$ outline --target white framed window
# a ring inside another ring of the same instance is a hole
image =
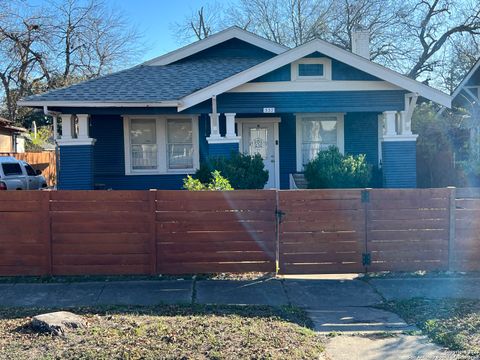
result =
[[[297,164],[297,171],[302,172],[306,163],[314,159],[320,151],[327,150],[330,146],[334,146],[338,147],[340,152],[344,154],[344,114],[340,113],[313,113],[311,114],[296,114],[296,142]]]
[[[315,80],[331,80],[331,60],[327,58],[303,58],[296,61],[291,64],[291,77],[292,81],[304,80],[308,81]]]
[[[198,122],[198,116],[124,116],[125,171],[126,175],[191,173],[198,169],[199,165]]]

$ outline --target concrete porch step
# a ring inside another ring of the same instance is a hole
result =
[[[303,173],[294,173],[296,174],[292,174],[295,184],[298,189],[307,189],[308,187],[308,183]]]

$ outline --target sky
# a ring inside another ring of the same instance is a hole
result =
[[[120,9],[142,32],[145,36],[145,40],[147,45],[147,50],[143,56],[142,61],[145,61],[168,52],[176,49],[181,46],[176,40],[171,27],[172,23],[181,22],[183,18],[206,3],[208,0],[107,0],[112,6]]]

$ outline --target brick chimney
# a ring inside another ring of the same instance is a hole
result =
[[[369,50],[370,42],[370,34],[369,30],[359,29],[352,32],[352,52],[367,59],[370,59],[370,48]]]

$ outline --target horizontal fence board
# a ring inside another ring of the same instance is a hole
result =
[[[150,269],[148,265],[114,265],[116,266],[108,265],[53,265],[53,273],[56,275],[122,275],[137,275],[148,274]]]
[[[172,211],[156,212],[156,220],[159,222],[181,222],[202,221],[225,222],[248,220],[261,220],[270,222],[275,221],[275,215],[274,211],[270,210],[268,211],[204,211],[200,212],[192,211]]]
[[[369,210],[369,220],[373,221],[378,220],[409,220],[413,219],[418,220],[444,219],[448,214],[447,209],[385,209],[381,210]]]
[[[274,231],[274,223],[271,221],[256,221],[234,222],[198,222],[184,222],[180,223],[164,222],[156,222],[156,229],[157,233],[184,232],[207,231],[225,231],[229,232],[236,231],[244,232],[245,231],[251,231],[255,232],[262,231]]]
[[[250,232],[242,231],[243,232],[229,231],[216,232],[208,231],[196,232],[156,233],[157,243],[165,242],[180,241],[186,242],[193,241],[199,242],[218,241],[225,241],[226,239],[230,241],[250,241],[254,242],[261,241],[275,241],[276,237],[274,230],[267,232]]]
[[[149,192],[140,190],[118,190],[112,191],[98,190],[94,191],[88,190],[65,190],[61,191],[55,191],[51,192],[51,201],[73,201],[77,202],[94,201],[98,202],[107,201],[116,201],[120,202],[127,201],[148,201]]]
[[[275,249],[275,245],[273,241],[236,241],[226,240],[222,241],[194,242],[189,242],[188,240],[184,242],[165,242],[157,243],[157,248],[159,252],[170,253],[176,253],[195,252],[202,251],[206,252],[213,251],[259,251],[263,250],[271,254]]]
[[[448,269],[448,261],[443,261],[438,260],[434,261],[401,261],[393,262],[395,261],[381,262],[372,262],[372,264],[368,266],[368,271],[378,272],[381,271],[389,271],[410,272],[414,272],[419,270],[432,271],[444,271]]]
[[[457,188],[456,191],[456,197],[457,199],[464,198],[480,198],[480,188]]]
[[[249,210],[253,209],[267,211],[275,211],[275,199],[265,200],[256,199],[254,200],[245,200],[239,199],[233,200],[223,199],[214,199],[210,201],[202,200],[204,201],[193,201],[181,198],[177,200],[161,201],[157,201],[157,211],[210,211],[214,210],[218,211],[233,210]]]
[[[335,273],[339,274],[346,273],[354,273],[363,272],[364,268],[361,263],[345,263],[341,264],[329,263],[321,263],[315,264],[307,263],[297,264],[293,264],[283,263],[280,268],[280,273],[287,274],[330,274]]]
[[[97,211],[101,212],[116,211],[139,212],[149,212],[149,206],[148,201],[141,201],[81,201],[77,202],[71,201],[55,201],[50,203],[50,207],[51,211],[56,211],[61,212],[65,211],[76,212],[82,212]]]
[[[220,263],[216,262],[187,263],[169,262],[159,262],[157,266],[158,272],[161,274],[181,274],[204,273],[215,273],[230,272],[234,273],[251,272],[275,272],[275,262],[243,262],[233,263],[224,262]]]
[[[108,212],[90,211],[88,212],[51,212],[51,218],[53,223],[72,223],[76,224],[81,223],[91,224],[100,222],[105,223],[140,223],[145,222],[148,213],[136,212]]]

